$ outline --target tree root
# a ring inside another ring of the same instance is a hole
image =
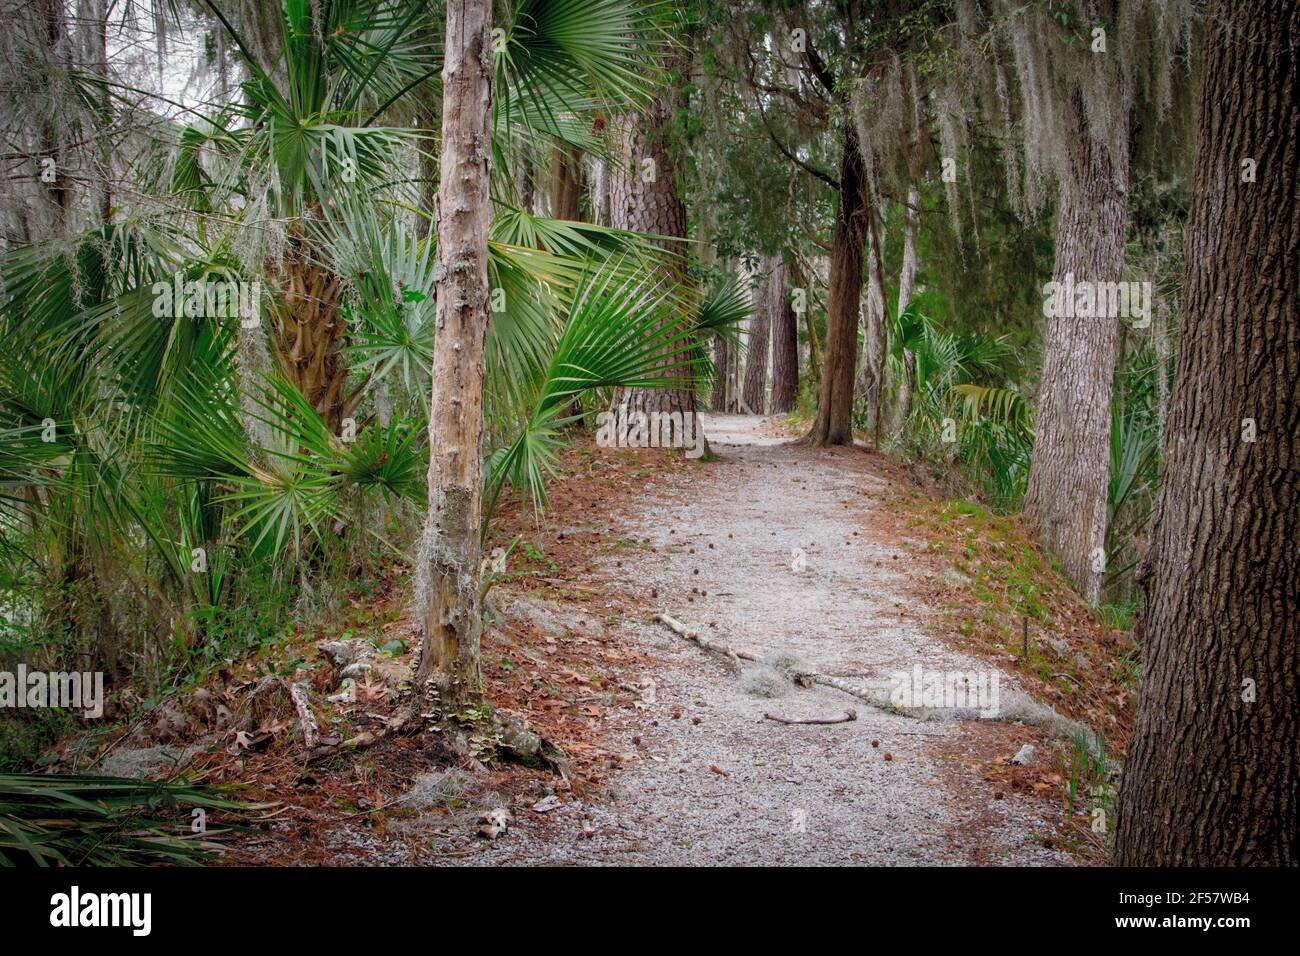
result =
[[[490,723],[488,731],[494,742],[494,749],[505,759],[528,766],[547,769],[568,781],[570,774],[569,759],[562,749],[533,730],[525,720],[507,713],[492,711],[488,719]],[[363,732],[341,742],[318,745],[309,750],[308,761],[313,762],[341,753],[368,748],[390,737],[413,734],[430,725],[445,735],[449,728],[448,722],[466,723],[453,716],[449,718],[433,713],[421,713],[413,699],[408,701],[378,730]]]

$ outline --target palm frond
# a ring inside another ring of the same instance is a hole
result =
[[[190,810],[239,811],[242,806],[207,788],[193,786],[183,781],[159,782],[90,776],[30,774],[0,774],[0,866],[15,866],[26,863],[42,866],[87,866],[196,865],[208,858],[216,847],[211,838],[190,833]]]

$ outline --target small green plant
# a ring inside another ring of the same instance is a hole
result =
[[[1071,742],[1067,780],[1067,802],[1069,815],[1073,817],[1079,809],[1086,809],[1090,814],[1097,809],[1101,809],[1102,819],[1109,819],[1113,805],[1113,796],[1110,780],[1110,770],[1105,739],[1099,736],[1090,737],[1082,733],[1076,733]]]
[[[1131,629],[1136,615],[1139,609],[1139,603],[1135,600],[1117,604],[1113,603],[1101,603],[1097,609],[1099,618],[1104,625],[1112,629],[1126,631]]]

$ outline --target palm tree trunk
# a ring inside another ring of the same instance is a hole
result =
[[[1119,800],[1115,856],[1123,866],[1294,866],[1300,863],[1300,595],[1300,364],[1300,204],[1295,187],[1300,9],[1290,0],[1248,4],[1212,3],[1188,224],[1176,378],[1163,448],[1164,468],[1151,544],[1139,575],[1148,594],[1141,699]],[[1239,167],[1245,157],[1257,162],[1257,182],[1241,182]]]
[[[480,565],[484,352],[489,316],[487,245],[492,209],[489,191],[492,83],[490,41],[491,0],[448,0],[443,77],[442,138],[437,244],[438,270],[435,343],[430,411],[429,507],[417,565],[417,601],[421,616],[422,640],[415,681],[417,693],[435,686],[443,701],[458,705],[476,698],[480,692],[479,648],[481,629]]]
[[[341,289],[338,277],[319,263],[319,254],[311,249],[307,240],[300,235],[292,238],[281,263],[274,270],[284,306],[275,313],[275,345],[281,367],[291,382],[308,400],[333,432],[338,433],[343,418],[349,413],[344,392],[348,371],[342,352],[345,325],[341,310]]]

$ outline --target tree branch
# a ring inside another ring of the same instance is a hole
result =
[[[771,139],[781,153],[789,160],[838,192],[840,184],[838,179],[800,159],[779,139],[772,127],[762,106],[760,98],[756,96],[755,101],[761,120]]]

